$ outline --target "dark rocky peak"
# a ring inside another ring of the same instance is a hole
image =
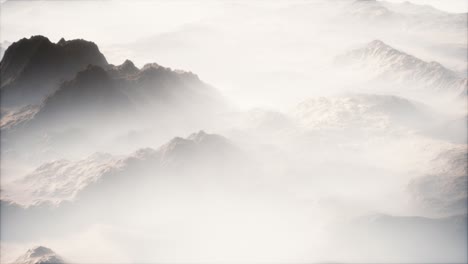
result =
[[[132,76],[140,72],[140,70],[135,66],[133,62],[127,59],[120,65],[115,66],[113,65],[110,66],[108,71],[114,78],[118,78],[123,77],[123,78],[127,77]]]
[[[136,67],[132,61],[126,60],[125,62],[117,66],[111,65],[108,71],[112,77],[117,78],[125,78],[145,80],[151,80],[155,78],[157,79],[164,78],[162,79],[177,77],[182,77],[183,79],[195,81],[200,81],[197,75],[196,75],[191,72],[180,70],[173,70],[168,67],[164,67],[156,63],[149,63],[144,65],[141,70]]]
[[[176,81],[174,80],[182,81],[193,84],[201,84],[201,81],[197,75],[190,72],[179,70],[173,70],[170,68],[161,66],[155,63],[150,63],[143,66],[143,67],[137,76],[143,80],[148,80],[146,79],[152,80],[156,78],[159,79],[163,78],[167,80],[172,79],[170,80]]]
[[[78,123],[85,127],[95,125],[96,122],[105,120],[110,123],[123,118],[124,114],[129,114],[133,110],[132,105],[127,96],[120,91],[115,82],[107,72],[101,67],[93,65],[88,65],[87,69],[78,72],[72,80],[63,83],[56,92],[46,98],[43,102],[40,109],[33,119],[29,124],[33,126],[50,129],[64,127]]]
[[[135,74],[135,78],[139,83],[144,83],[151,86],[151,87],[155,85],[158,86],[162,86],[163,83],[171,83],[177,80],[176,75],[170,68],[167,68],[154,63],[150,64],[146,64],[136,76]]]
[[[100,52],[95,43],[79,39],[67,41],[62,38],[57,44],[53,43],[47,38],[43,36],[32,36],[30,39],[24,38],[11,44],[6,51],[1,63],[1,70],[2,78],[10,80],[13,77],[18,77],[24,70],[33,71],[52,67],[60,69],[67,68],[79,69],[89,64],[93,64],[105,67],[108,63],[104,56]]]
[[[63,37],[56,43],[59,45],[64,45],[65,43],[66,42],[64,38]]]
[[[66,41],[62,38],[56,45],[63,48],[66,57],[72,58],[85,64],[93,64],[98,65],[104,67],[108,65],[106,58],[101,53],[97,45],[93,42],[88,41],[81,39],[77,39]]]
[[[98,66],[94,65],[88,65],[85,69],[77,73],[76,77],[70,82],[72,82],[77,85],[94,85],[110,81],[110,79],[108,73],[102,68]]]
[[[161,67],[159,64],[155,63],[148,63],[144,65],[142,69],[142,71],[148,70],[157,69]]]
[[[133,62],[127,59],[127,60],[123,61],[125,62],[123,63],[119,66],[117,66],[121,69],[133,71],[138,71],[138,69],[134,64]]]
[[[4,56],[0,64],[2,101],[6,107],[19,107],[30,104],[38,104],[47,96],[54,92],[63,81],[73,78],[77,72],[85,68],[90,64],[108,68],[108,62],[95,43],[81,39],[69,40],[62,39],[58,42],[54,43],[44,36],[32,36],[30,39],[24,38],[10,45],[6,51]]]
[[[77,73],[75,77],[72,80],[64,82],[57,91],[45,100],[41,109],[38,114],[40,114],[51,109],[54,111],[60,109],[54,107],[60,106],[65,107],[58,112],[63,112],[74,105],[84,104],[81,107],[87,107],[87,104],[91,104],[93,101],[108,95],[110,101],[112,98],[110,96],[114,87],[112,80],[106,71],[101,67],[89,64],[87,68]]]
[[[27,65],[30,59],[38,50],[41,45],[47,46],[52,44],[48,38],[41,36],[33,36],[29,39],[25,38],[11,44],[5,52],[4,56],[0,62],[0,66],[2,81],[2,86],[12,81]]]
[[[173,71],[169,68],[167,68],[159,65],[155,63],[148,63],[143,66],[138,74],[138,79],[144,79],[142,80],[148,79],[152,79],[156,77],[158,78],[161,77],[166,76],[166,77]]]
[[[75,108],[88,109],[103,107],[114,104],[124,106],[124,101],[127,103],[123,96],[116,88],[113,80],[107,72],[101,67],[89,64],[87,68],[77,73],[75,77],[72,80],[64,82],[56,92],[50,96],[43,102],[42,107],[38,114],[39,116],[47,112],[51,114],[56,111],[63,113]]]

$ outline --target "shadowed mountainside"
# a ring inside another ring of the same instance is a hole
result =
[[[83,69],[90,64],[103,67],[107,67],[108,64],[105,57],[99,50],[95,43],[79,39],[66,41],[62,38],[59,42],[53,43],[47,38],[43,36],[32,36],[30,39],[24,38],[11,44],[7,49],[0,63],[2,107],[19,107],[31,104],[38,104],[49,94],[55,91],[62,82],[74,76],[76,72]]]

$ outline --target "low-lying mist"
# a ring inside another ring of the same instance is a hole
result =
[[[467,136],[466,13],[450,13],[423,5],[380,1],[322,0],[255,2],[223,1],[170,2],[76,1],[7,1],[2,4],[2,48],[6,48],[1,64],[1,146],[0,263],[42,263],[46,258],[61,263],[177,263],[225,262],[300,263],[326,262],[349,263],[461,263],[467,262]],[[29,15],[35,12],[37,23],[30,23]]]

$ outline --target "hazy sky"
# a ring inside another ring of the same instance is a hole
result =
[[[155,62],[168,67],[193,71],[219,89],[233,91],[242,90],[247,86],[254,86],[259,89],[258,98],[270,105],[276,100],[284,101],[284,95],[266,99],[262,87],[271,91],[271,87],[286,86],[293,78],[296,82],[295,87],[303,87],[305,92],[311,93],[309,71],[314,72],[314,67],[323,67],[336,55],[347,49],[353,44],[362,44],[377,38],[402,48],[423,59],[437,61],[456,70],[463,70],[466,63],[453,62],[431,51],[415,50],[401,42],[402,38],[392,38],[393,35],[384,33],[381,28],[373,32],[364,31],[343,44],[339,39],[345,37],[342,33],[328,36],[336,39],[326,39],[326,32],[333,32],[333,26],[329,24],[315,33],[303,34],[304,30],[309,31],[322,25],[325,18],[311,17],[309,13],[286,8],[296,2],[318,3],[318,0],[258,0],[254,1],[232,0],[217,1],[213,0],[187,1],[189,0],[127,1],[120,0],[100,1],[68,0],[66,4],[61,0],[35,1],[31,0],[2,5],[0,20],[0,42],[7,41],[12,42],[22,38],[40,34],[55,42],[62,38],[68,39],[82,38],[97,43],[110,63],[119,64],[130,58],[139,67],[149,62]],[[441,9],[461,12],[467,10],[465,0],[412,0],[418,4],[430,4]],[[280,6],[284,12],[298,12],[293,19],[286,19],[274,10]],[[456,43],[466,41],[464,36],[454,41],[439,37],[440,41]],[[302,95],[298,94],[290,100],[295,103]],[[252,98],[252,89],[247,89]],[[233,96],[242,96],[233,92]],[[388,0],[395,2],[404,2],[396,0]],[[423,44],[428,42],[422,39]]]
[[[409,2],[411,2],[419,4],[426,4],[431,5],[439,9],[452,12],[468,12],[468,1],[466,0],[413,0]],[[386,1],[395,2],[405,2],[405,0],[388,0]],[[8,0],[0,0],[0,3],[6,2]],[[67,1],[65,0],[58,0],[61,1]],[[54,0],[48,0],[51,1],[56,1]],[[22,0],[25,1],[29,1],[27,0]],[[101,0],[97,0],[95,1],[99,1]]]
[[[468,10],[468,1],[466,0],[411,0],[410,2],[416,3],[419,4],[424,4],[431,5],[439,9],[451,12],[467,12]],[[386,1],[395,2],[406,2],[403,0],[388,0]]]

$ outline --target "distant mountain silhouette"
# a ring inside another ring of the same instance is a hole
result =
[[[440,10],[428,5],[421,5],[412,3],[408,1],[397,3],[390,1],[364,0],[356,0],[344,5],[340,19],[343,18],[350,22],[359,22],[364,24],[369,27],[399,28],[403,27],[407,30],[412,30],[433,32],[442,31],[457,32],[463,34],[467,30],[466,17],[467,13],[451,13]]]
[[[199,131],[190,135],[186,138],[176,137],[157,149],[144,148],[123,157],[118,157],[104,153],[96,153],[84,159],[76,161],[71,161],[63,159],[48,162],[43,164],[31,173],[14,183],[24,189],[17,193],[28,194],[19,198],[14,195],[5,194],[10,201],[27,206],[37,206],[43,204],[58,204],[68,201],[74,201],[77,196],[83,196],[83,191],[94,196],[101,196],[103,189],[108,187],[117,188],[117,184],[126,190],[126,192],[132,192],[131,186],[142,181],[148,184],[168,176],[204,178],[210,172],[219,172],[212,175],[217,175],[225,169],[229,169],[235,177],[239,177],[234,171],[238,172],[243,169],[235,165],[239,160],[245,161],[242,152],[229,140],[222,136]],[[49,188],[51,183],[56,186],[53,190]],[[115,192],[115,190],[109,189],[108,191]]]
[[[105,119],[108,125],[126,121],[131,122],[158,118],[159,122],[163,119],[188,117],[202,119],[212,110],[221,107],[222,101],[216,90],[199,80],[197,76],[191,73],[172,70],[155,64],[148,64],[140,70],[134,66],[132,62],[126,61],[123,65],[110,67],[108,71],[98,66],[90,65],[85,69],[81,71],[70,81],[66,81],[52,94],[46,98],[35,115],[20,116],[29,118],[24,125],[30,129],[63,129],[70,125],[76,126],[78,122],[82,128],[88,128],[92,125]]]
[[[446,68],[438,62],[427,62],[390,46],[380,40],[374,40],[363,47],[348,52],[336,58],[336,63],[341,66],[347,67],[357,70],[366,70],[371,77],[389,84],[390,85],[399,84],[410,85],[411,89],[424,89],[428,92],[442,92],[460,96],[466,96],[468,82],[466,78]]]
[[[74,79],[64,82],[57,91],[45,99],[38,112],[29,122],[35,128],[41,127],[58,128],[64,127],[68,124],[79,122],[83,125],[89,125],[98,119],[106,118],[109,121],[114,118],[121,118],[123,114],[131,109],[131,102],[127,96],[123,91],[115,87],[115,83],[104,69],[98,66],[90,65],[84,70],[79,72]]]
[[[71,129],[81,134],[90,133],[94,139],[107,133],[117,133],[124,134],[130,129],[136,130],[151,127],[166,127],[161,133],[169,133],[170,129],[185,129],[177,131],[182,133],[202,128],[227,107],[224,100],[217,90],[200,80],[198,76],[190,72],[175,70],[153,63],[147,64],[139,70],[129,59],[117,66],[109,64],[94,43],[81,40],[66,41],[62,39],[56,45],[43,36],[36,36],[29,39],[23,39],[11,45],[1,64],[2,74],[2,98],[5,102],[2,107],[15,107],[15,109],[2,109],[2,118],[1,122],[3,149],[26,147],[32,150],[40,138],[49,137],[53,134],[60,134],[61,139],[52,139],[46,142],[65,142],[68,148],[75,143],[82,146],[83,141],[77,142],[76,137],[70,138],[66,131]],[[31,103],[37,106],[22,106]]]
[[[294,111],[293,114],[300,124],[305,128],[314,130],[323,129],[340,130],[345,129],[349,132],[354,130],[381,131],[389,134],[391,130],[395,131],[418,130],[427,126],[427,122],[432,121],[431,112],[429,107],[421,103],[396,96],[388,95],[364,94],[348,94],[339,96],[321,97],[311,98],[299,104]]]

